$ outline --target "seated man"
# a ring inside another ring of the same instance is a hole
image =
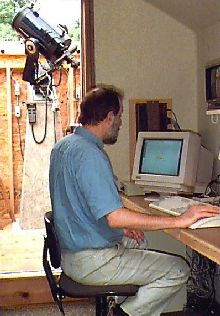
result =
[[[188,279],[189,268],[185,260],[177,256],[131,246],[132,242],[124,242],[123,236],[131,238],[141,245],[144,239],[144,231],[151,231],[172,228],[185,228],[189,226],[200,218],[214,216],[219,212],[219,208],[208,206],[195,206],[179,217],[156,216],[139,213],[124,207],[118,192],[110,161],[103,148],[105,144],[114,144],[117,140],[122,121],[123,103],[123,94],[117,88],[106,86],[99,86],[88,92],[81,103],[81,113],[79,119],[81,126],[76,128],[74,133],[65,137],[55,145],[51,153],[50,174],[50,192],[55,225],[62,251],[62,270],[71,278],[80,283],[93,285],[124,284],[135,284],[140,286],[136,296],[127,298],[121,305],[121,314],[135,316],[144,315],[157,316],[161,313],[174,295],[178,292]]]

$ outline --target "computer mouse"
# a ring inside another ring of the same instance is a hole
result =
[[[216,215],[218,216],[205,218],[200,219],[189,227],[192,229],[203,228],[220,227],[220,215]]]

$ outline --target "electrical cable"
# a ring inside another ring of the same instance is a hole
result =
[[[22,158],[23,162],[24,160],[24,151],[22,146],[21,133],[20,124],[19,119],[17,116],[17,121],[19,136],[19,145]]]
[[[167,109],[167,112],[171,112],[173,117],[174,117],[174,121],[173,123],[171,119],[171,124],[173,124],[175,129],[176,130],[181,131],[181,128],[178,122],[177,117],[174,111],[170,109]]]
[[[17,117],[18,132],[19,136],[19,145],[22,158],[23,161],[24,159],[24,151],[22,145],[21,135],[20,122],[19,117]],[[19,106],[19,96],[17,96],[17,106]]]
[[[37,140],[35,136],[34,128],[34,124],[32,122],[31,127],[32,135],[35,142],[35,143],[40,144],[42,144],[45,140],[47,132],[47,111],[48,113],[47,106],[47,100],[48,96],[46,96],[45,105],[45,119],[44,130],[44,134],[41,140]]]
[[[22,158],[23,161],[24,159],[24,151],[22,146],[21,133],[19,118],[17,115],[18,134],[19,136],[19,145]],[[13,75],[13,73],[11,70],[10,76],[12,80],[13,80],[15,85],[19,82],[18,81]],[[19,97],[20,91],[19,94],[15,94],[16,96],[16,106],[19,107]]]
[[[52,82],[52,75],[48,75],[48,82],[47,86],[46,93],[40,88],[40,90],[45,99],[45,119],[44,130],[44,134],[41,140],[40,141],[36,139],[34,131],[34,125],[32,122],[31,125],[32,135],[35,142],[35,143],[40,144],[42,144],[45,140],[47,133],[48,109],[48,102],[50,94],[53,92],[52,87],[53,87]]]
[[[69,72],[68,70],[64,68],[64,69],[66,76],[67,85],[66,94],[66,100],[67,98],[66,104],[66,108],[67,118],[64,130],[65,135],[67,135],[69,131],[68,129],[70,124],[70,98],[69,93],[70,95],[70,89],[68,81],[69,76]]]
[[[57,141],[56,128],[56,113],[54,110],[53,114],[53,118],[54,132],[54,139],[55,145]]]
[[[204,193],[206,196],[218,196],[219,187],[220,183],[220,174],[218,174],[215,179],[211,180],[207,185]],[[220,201],[214,201],[216,202],[215,204]]]
[[[76,103],[78,100],[79,98],[76,93],[76,88],[77,84],[76,77],[76,70],[74,67],[73,71],[74,85],[74,99]],[[76,116],[75,114],[74,123],[77,124],[78,122],[79,114],[78,103],[77,103]]]
[[[59,72],[59,74],[60,74],[58,83],[53,85],[53,87],[56,87],[60,86],[62,79],[63,72],[62,71],[62,67]]]
[[[191,272],[187,285],[187,302],[186,309],[194,311],[202,311],[206,316],[210,315],[210,310],[213,310],[213,306],[215,305],[215,288],[214,279],[216,267],[215,263],[209,259],[199,254],[194,250],[190,256],[187,251],[187,256],[191,257]]]

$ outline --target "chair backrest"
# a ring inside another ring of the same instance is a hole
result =
[[[53,213],[51,212],[47,212],[44,216],[45,225],[46,229],[47,241],[47,245],[49,250],[50,258],[51,265],[55,268],[59,268],[60,267],[61,259],[61,251],[59,241],[55,230],[54,223]]]

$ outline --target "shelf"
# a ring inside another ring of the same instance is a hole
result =
[[[211,110],[207,110],[206,113],[208,115],[220,115],[220,109],[213,109]]]

